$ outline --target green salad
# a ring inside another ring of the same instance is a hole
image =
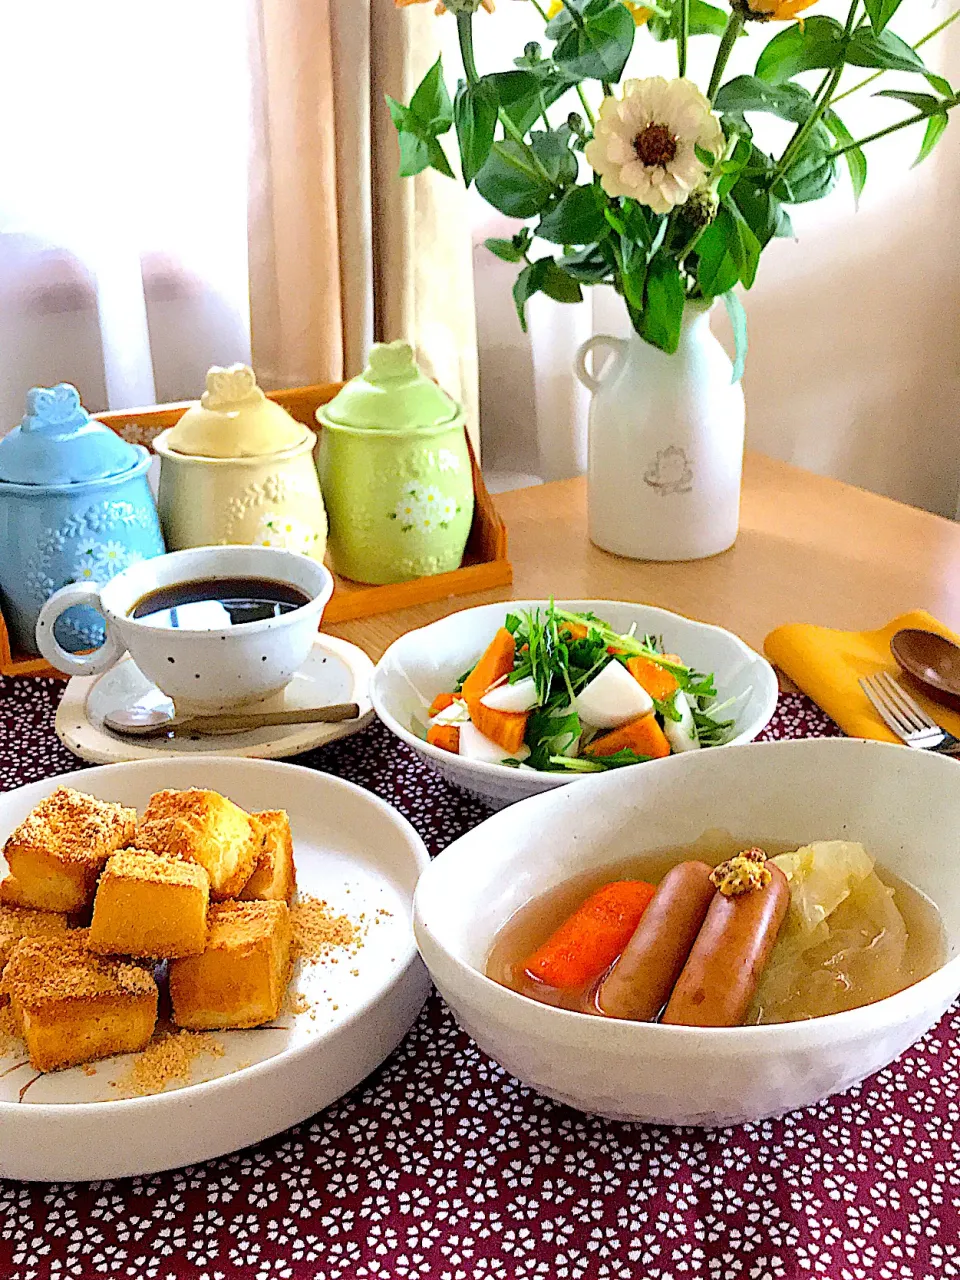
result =
[[[509,613],[474,665],[428,706],[426,725],[416,726],[429,743],[467,759],[556,773],[592,773],[725,743],[735,732],[735,719],[724,716],[735,700],[718,704],[713,674],[696,671],[680,655],[665,652],[661,636],[620,633],[596,614],[568,612],[551,602],[546,607]]]

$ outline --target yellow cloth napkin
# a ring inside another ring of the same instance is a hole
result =
[[[895,675],[900,671],[890,651],[890,640],[899,629],[912,628],[935,632],[957,643],[960,638],[926,611],[916,610],[901,615],[877,631],[847,632],[808,624],[789,624],[777,628],[766,637],[764,648],[767,657],[788,676],[851,736],[894,742],[901,741],[883,723],[859,685],[859,677],[885,670]],[[909,691],[939,725],[960,738],[960,714],[920,694],[914,684]]]

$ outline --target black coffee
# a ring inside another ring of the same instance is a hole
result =
[[[219,577],[172,584],[147,593],[129,610],[129,616],[156,626],[174,629],[201,630],[220,630],[236,625],[278,617],[309,603],[310,597],[295,586],[284,582],[255,577]]]

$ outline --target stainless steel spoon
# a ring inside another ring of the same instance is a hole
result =
[[[357,718],[361,712],[357,703],[344,703],[322,707],[219,715],[178,717],[171,711],[143,706],[136,706],[105,714],[103,722],[106,728],[123,737],[148,738],[168,736],[172,733],[176,736],[233,733],[264,727],[312,723],[335,723]]]

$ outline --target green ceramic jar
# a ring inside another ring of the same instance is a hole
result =
[[[367,584],[387,584],[450,571],[460,566],[471,526],[474,506],[473,482],[462,407],[420,372],[408,343],[374,344],[364,373],[348,382],[333,400],[316,411],[321,430],[318,463],[321,486],[329,520],[328,546],[335,571],[344,577]]]

